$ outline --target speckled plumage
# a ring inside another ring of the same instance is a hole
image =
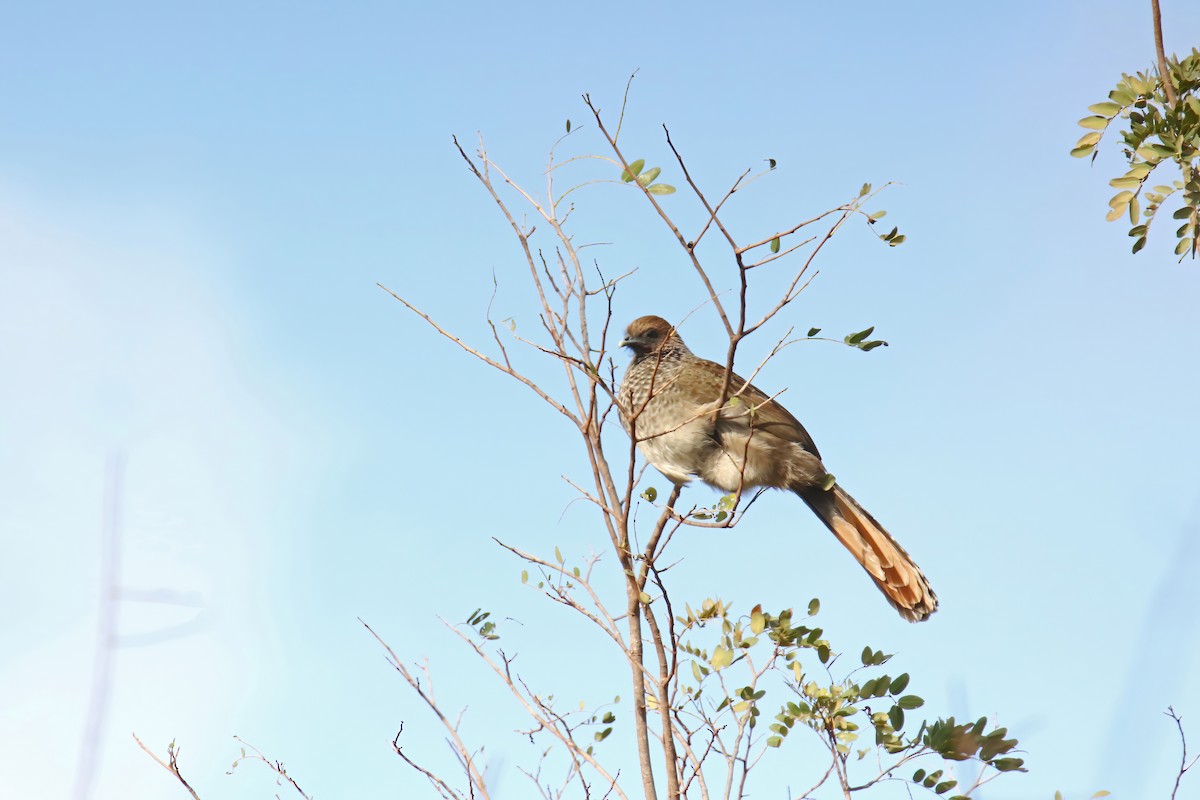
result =
[[[800,496],[855,557],[905,619],[922,621],[937,609],[937,599],[924,575],[904,550],[839,484],[827,488],[828,475],[815,445],[804,427],[780,404],[735,374],[731,377],[728,394],[731,398],[713,419],[725,375],[724,366],[694,356],[670,324],[657,316],[645,316],[632,321],[621,344],[633,350],[633,360],[627,369],[619,391],[621,420],[647,460],[674,483],[682,484],[696,478],[727,493],[764,486],[789,490]]]

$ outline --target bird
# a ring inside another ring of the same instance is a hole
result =
[[[646,460],[678,487],[696,479],[725,493],[737,493],[765,486],[796,493],[856,559],[903,618],[911,622],[925,621],[938,608],[938,599],[922,571],[903,548],[828,472],[809,433],[783,405],[734,373],[729,379],[726,401],[717,409],[727,367],[693,355],[671,323],[654,315],[636,318],[627,328],[620,345],[632,351],[632,359],[623,376],[616,399],[621,422]]]

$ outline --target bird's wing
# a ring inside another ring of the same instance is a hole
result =
[[[729,396],[737,395],[742,402],[728,412],[722,412],[722,419],[734,424],[745,425],[752,416],[754,430],[801,445],[806,451],[820,458],[817,447],[804,427],[784,406],[735,373],[730,382]],[[705,378],[701,383],[712,386],[714,396],[719,391],[724,379],[725,367],[714,362],[698,359],[695,366]],[[755,409],[750,416],[737,408],[744,403]],[[714,402],[718,399],[713,396],[709,402]]]

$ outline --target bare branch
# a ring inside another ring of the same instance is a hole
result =
[[[531,389],[543,400],[577,425],[580,421],[572,412],[552,397],[536,383],[507,364],[502,364],[476,350],[442,327],[427,314],[382,284],[376,283],[379,287],[423,319],[440,334],[456,344],[463,350],[492,367],[514,378]]]
[[[233,768],[237,767],[241,762],[248,759],[262,762],[277,775],[279,781],[287,781],[301,797],[307,800],[312,800],[311,796],[306,794],[294,778],[289,774],[281,761],[268,758],[263,752],[240,737],[236,736],[233,738],[241,744],[243,748],[242,755],[233,762]],[[246,754],[246,748],[253,752]]]
[[[1165,714],[1171,718],[1175,723],[1179,732],[1181,744],[1181,758],[1180,767],[1175,780],[1171,795],[1171,800],[1175,800],[1180,783],[1185,773],[1196,765],[1197,761],[1200,761],[1200,755],[1194,757],[1190,763],[1187,760],[1187,744],[1180,715],[1177,714],[1173,708],[1169,706]]]
[[[441,778],[431,771],[416,762],[405,753],[399,743],[400,737],[403,732],[403,722],[392,742],[393,751],[412,768],[423,775],[439,793],[444,800],[462,800],[462,795],[450,786]]]
[[[450,737],[453,750],[463,762],[472,791],[472,797],[476,788],[485,800],[489,797],[484,777],[475,764],[471,750],[466,745],[459,734],[457,724],[448,719],[437,704],[429,681],[423,686],[412,674],[387,643],[360,617],[359,621],[386,651],[389,657],[389,662],[416,693],[426,704],[442,724]],[[397,747],[397,754],[403,756]],[[426,668],[426,676],[430,675]]]
[[[168,756],[166,760],[162,759],[143,743],[134,732],[133,737],[138,746],[156,762],[176,778],[181,785],[185,788],[194,800],[200,800],[199,796],[182,775],[178,766],[178,758],[179,750],[172,741],[168,746]]]

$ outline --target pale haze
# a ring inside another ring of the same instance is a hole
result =
[[[859,225],[842,232],[815,264],[820,276],[746,354],[748,372],[790,326],[842,335],[871,325],[891,346],[866,353],[821,342],[790,346],[755,379],[805,423],[837,478],[907,546],[937,589],[942,608],[927,624],[904,624],[800,501],[780,493],[765,497],[734,531],[691,530],[674,547],[687,591],[777,609],[822,598],[821,621],[838,644],[892,651],[931,715],[990,716],[1020,739],[1029,771],[985,786],[980,798],[1168,797],[1180,760],[1172,704],[1200,751],[1200,494],[1198,396],[1200,264],[1174,258],[1168,219],[1135,257],[1124,224],[1103,221],[1119,159],[1109,142],[1094,166],[1068,156],[1088,105],[1103,100],[1122,72],[1149,68],[1154,53],[1148,3],[888,4],[547,5],[22,3],[0,11],[0,799],[179,798],[187,792],[135,745],[132,732],[161,754],[174,739],[186,777],[204,799],[287,796],[260,764],[228,771],[242,737],[285,765],[316,798],[435,797],[390,748],[401,722],[412,754],[451,763],[435,720],[391,670],[361,617],[410,662],[429,657],[442,698],[489,754],[500,798],[533,796],[519,768],[537,761],[517,709],[437,618],[458,623],[479,606],[507,618],[529,671],[551,693],[605,700],[630,690],[611,649],[520,583],[521,564],[492,541],[578,560],[608,547],[595,518],[561,476],[586,479],[586,462],[567,424],[520,386],[464,355],[375,285],[383,282],[479,346],[491,347],[486,313],[537,334],[520,249],[495,205],[463,165],[450,136],[473,150],[481,133],[491,157],[538,190],[548,149],[572,121],[571,152],[600,151],[583,92],[614,116],[635,70],[622,136],[628,149],[685,186],[661,133],[665,122],[697,179],[717,195],[744,169],[779,164],[731,207],[729,219],[750,240],[855,196],[862,182],[893,183],[876,202],[909,239],[890,249]],[[579,195],[572,221],[607,275],[635,270],[616,298],[616,327],[646,313],[678,320],[693,351],[720,360],[723,334],[677,243],[636,193],[602,185]],[[85,737],[97,639],[106,472],[122,463],[119,633],[102,730]],[[784,800],[810,785],[812,768],[783,758],[765,770],[754,796]],[[1186,0],[1163,0],[1168,51],[1200,45],[1200,17]],[[682,190],[665,201],[683,223],[697,220],[696,202]],[[76,786],[85,752],[96,758],[86,793]],[[531,368],[555,381],[558,368],[523,352]],[[1200,797],[1200,775],[1187,775],[1178,798]],[[573,175],[612,178],[587,161]],[[693,485],[687,497],[707,503],[714,493]]]

